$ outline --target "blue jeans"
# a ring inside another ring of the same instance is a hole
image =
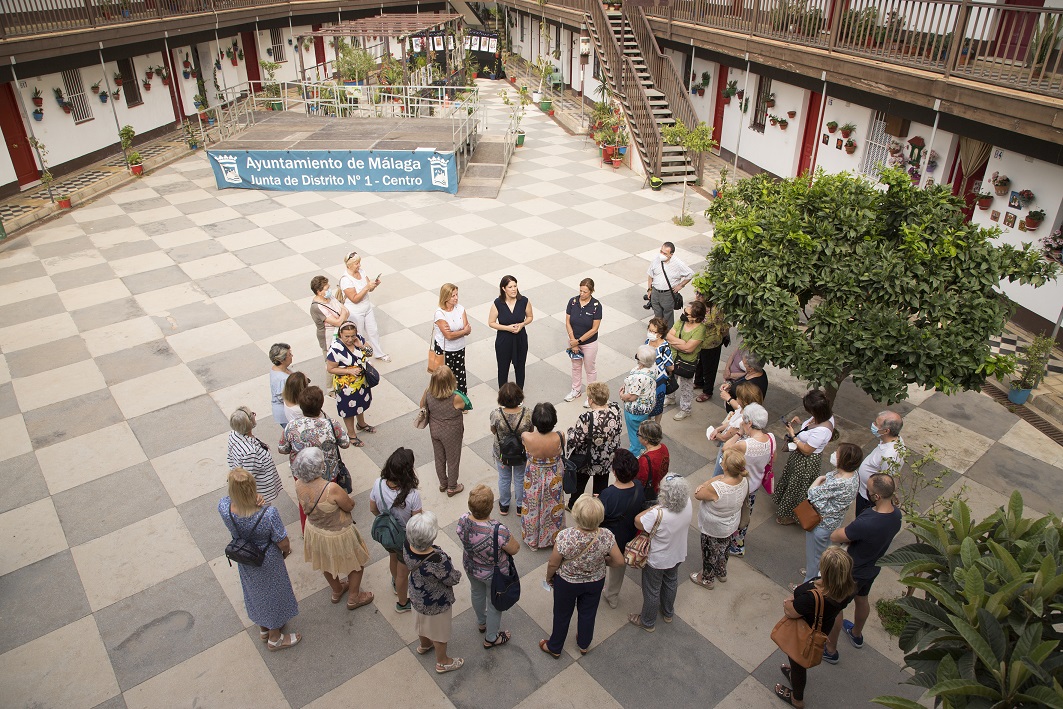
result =
[[[524,479],[526,464],[512,466],[504,464],[496,457],[496,466],[499,476],[498,482],[499,494],[499,505],[507,508],[515,497],[515,503],[518,507],[522,507],[524,491]]]
[[[467,575],[471,590],[472,607],[477,617],[478,625],[486,625],[487,629],[485,636],[486,642],[493,642],[497,639],[502,612],[496,609],[490,601],[490,581],[484,581],[477,579],[471,575]]]
[[[637,435],[640,424],[648,418],[648,414],[632,414],[625,409],[624,416],[629,438],[629,451],[637,458],[645,451],[645,447],[639,442]]]
[[[821,523],[812,531],[806,533],[806,567],[805,582],[819,576],[819,564],[821,555],[830,544],[830,536],[833,530],[828,528],[825,524]]]
[[[648,565],[642,570],[642,582],[643,604],[641,615],[641,620],[643,625],[650,628],[655,627],[658,611],[667,618],[671,618],[674,614],[674,603],[678,586],[678,570],[680,563],[668,569],[659,569],[653,568]]]
[[[722,460],[722,445],[718,444],[719,448],[715,463],[715,467],[712,476],[713,478],[718,476],[723,475]]]

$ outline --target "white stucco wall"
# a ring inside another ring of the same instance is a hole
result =
[[[845,172],[858,173],[867,148],[865,139],[875,112],[869,108],[828,96],[820,122],[819,137],[828,132],[826,124],[832,120],[837,122],[840,126],[850,122],[856,124],[856,130],[851,137],[857,142],[856,152],[850,156],[843,148],[837,148],[837,140],[843,138],[840,129],[829,136],[827,145],[820,144],[813,169],[821,169],[830,174]]]

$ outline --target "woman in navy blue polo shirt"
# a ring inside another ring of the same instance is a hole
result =
[[[587,384],[597,380],[596,359],[598,346],[597,335],[602,320],[602,304],[593,297],[594,285],[593,279],[585,278],[580,282],[579,295],[570,299],[566,308],[566,325],[569,341],[568,352],[572,360],[572,383],[571,390],[564,401],[571,401],[579,397],[583,390],[583,372],[586,372]],[[584,407],[589,409],[589,403],[585,401]]]

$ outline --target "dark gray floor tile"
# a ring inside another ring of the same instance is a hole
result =
[[[219,222],[206,224],[201,227],[203,231],[213,237],[219,237],[248,231],[259,228],[255,223],[243,217],[224,220]]]
[[[425,265],[439,261],[439,257],[433,253],[419,246],[414,245],[406,247],[377,256],[379,260],[384,262],[399,272],[405,269]]]
[[[298,219],[274,225],[268,225],[264,227],[266,231],[277,238],[282,239],[305,234],[319,230],[318,225],[307,219]],[[334,230],[337,235],[338,231]]]
[[[1063,508],[1063,492],[1058,484],[1059,469],[1003,444],[997,442],[966,471],[966,476],[1008,497],[1013,489],[1020,491],[1026,504],[1044,512],[1058,511]]]
[[[966,391],[951,395],[936,393],[924,402],[920,408],[933,413],[991,439],[998,439],[1013,427],[1018,418],[991,398],[976,391]]]
[[[400,446],[408,448],[414,452],[416,465],[420,466],[434,459],[432,444],[427,430],[417,431],[412,424],[418,412],[413,411],[391,420],[387,424],[378,426],[376,434],[360,436],[366,444],[362,449],[370,458],[377,467],[373,477],[377,475],[389,456]],[[428,489],[437,484],[433,474],[431,480],[422,480],[422,489]],[[372,421],[372,410],[370,409],[367,420]],[[333,415],[331,411],[327,411],[330,404],[326,403],[326,410],[329,415]],[[421,392],[417,391],[418,401]],[[352,476],[356,471],[352,470]]]
[[[627,707],[656,706],[714,706],[747,677],[747,673],[724,653],[678,617],[670,624],[658,623],[656,632],[650,634],[632,625],[626,625],[580,660],[581,667],[598,680],[615,699]],[[696,703],[691,696],[691,662],[695,658],[698,671]],[[679,594],[693,589],[684,589],[681,574]]]
[[[294,252],[287,246],[279,241],[269,243],[244,249],[234,252],[234,255],[249,266],[272,261],[294,255]]]
[[[134,241],[124,242],[111,247],[100,249],[101,255],[109,262],[141,255],[160,251],[160,247],[152,239],[144,239],[139,241]]]
[[[140,225],[140,229],[149,236],[157,236],[168,234],[187,229],[196,228],[197,225],[185,216],[179,216],[160,221],[145,223]]]
[[[209,239],[180,246],[167,250],[167,254],[177,263],[183,263],[200,259],[219,254],[226,253],[226,249],[214,239]]]
[[[127,709],[127,704],[125,703],[123,695],[119,694],[93,708],[95,709]]]
[[[57,257],[63,257],[76,252],[92,251],[96,250],[96,246],[88,236],[81,236],[45,244],[39,244],[34,246],[34,250],[37,256],[42,260]]]
[[[3,269],[1,283],[8,284],[41,277],[47,277],[48,273],[43,264],[40,260],[35,260],[13,266],[7,267]]]
[[[35,454],[31,452],[18,456],[0,461],[0,486],[5,491],[0,497],[0,514],[48,496],[49,490],[42,474]]]
[[[301,255],[319,267],[326,271],[330,270],[335,267],[337,260],[337,249],[334,245],[322,249],[318,249],[313,251],[301,252]]]
[[[144,225],[138,225],[130,216],[122,215],[95,220],[81,224],[81,227],[87,235],[96,234],[103,234],[112,232],[116,230],[139,226],[142,230]]]
[[[868,645],[857,651],[847,643],[843,642],[839,646],[840,662],[837,666],[824,663],[809,670],[804,700],[807,706],[869,706],[872,698],[885,695],[894,695],[916,700],[921,696],[923,690],[903,683],[909,675],[887,658]],[[773,693],[776,684],[791,685],[780,672],[780,665],[790,663],[783,651],[778,650],[753,671],[752,676]],[[850,607],[847,612],[850,617],[852,612]]]
[[[417,641],[409,645],[410,650],[457,709],[476,709],[483,707],[512,708],[565,669],[574,661],[566,654],[556,659],[540,651],[537,644],[544,632],[518,605],[505,612],[502,621],[502,629],[512,631],[513,637],[507,645],[487,651],[482,650],[483,636],[478,633],[475,612],[471,608],[453,619],[452,639],[448,645],[448,653],[453,657],[465,657],[465,665],[459,671],[443,674],[434,672],[435,654],[416,655]],[[473,672],[488,677],[505,677],[505,681],[476,681],[470,676]]]
[[[232,538],[218,512],[218,501],[227,494],[224,475],[220,473],[219,480],[222,484],[218,489],[182,504],[178,508],[181,517],[204,557],[208,559],[214,559],[222,554]]]
[[[241,630],[240,621],[209,567],[203,564],[98,611],[95,616],[104,644],[108,651],[119,687],[124,691],[211,647]]]
[[[31,441],[36,450],[121,422],[124,418],[112,396],[109,389],[102,389],[67,400],[36,409],[23,415]]]
[[[111,385],[180,364],[181,360],[164,339],[141,344],[117,352],[99,356],[95,361],[103,375],[107,384]]]
[[[80,309],[70,314],[79,332],[85,332],[109,325],[134,319],[145,314],[138,302],[132,296]]]
[[[123,277],[123,281],[132,294],[136,295],[187,282],[191,280],[185,272],[176,265]]]
[[[275,334],[291,331],[308,326],[309,316],[307,310],[289,302],[237,317],[233,320],[244,330],[253,341],[263,340]]]
[[[108,263],[102,263],[88,267],[51,275],[51,278],[58,291],[62,291],[110,280],[116,277],[114,271]]]
[[[12,383],[8,382],[0,386],[0,418],[4,418],[18,414],[21,411],[14,392]]]
[[[265,280],[250,268],[242,268],[237,270],[197,280],[197,286],[205,293],[212,298],[231,293],[240,291],[264,284]]]
[[[903,416],[917,408],[906,400],[893,405],[887,405],[877,402],[869,395],[854,385],[851,380],[846,380],[838,392],[834,407],[834,411],[842,414],[850,420],[858,424],[869,431],[870,424],[875,420],[880,412],[887,409],[894,411]]]
[[[228,419],[208,395],[200,396],[129,420],[129,425],[139,441],[147,457],[154,458],[230,430]]]
[[[228,318],[225,312],[213,303],[198,302],[185,305],[170,309],[168,317],[152,316],[156,323],[167,337],[182,332],[218,322]]]
[[[309,272],[292,276],[272,282],[272,285],[285,296],[292,300],[301,299],[312,293],[309,286],[312,278],[317,275],[324,275],[322,271],[316,268]],[[307,310],[307,318],[310,317]],[[330,280],[330,285],[333,285]]]
[[[335,605],[330,603],[330,591],[326,589],[300,601],[300,613],[288,626],[289,631],[302,633],[301,651],[269,652],[265,644],[259,641],[257,627],[248,630],[265,663],[291,706],[302,707],[401,649],[404,643],[388,622],[370,605],[349,612],[342,603]]]
[[[6,305],[0,307],[0,328],[15,325],[67,311],[57,293],[35,297],[32,301],[32,307],[29,307],[28,302],[17,302]]]
[[[171,499],[155,473],[150,463],[145,461],[132,467],[59,493],[53,496],[53,501],[70,547],[90,541],[172,507]]]
[[[252,376],[256,366],[264,360],[262,350],[253,344],[246,344],[236,349],[223,352],[188,363],[189,368],[201,382],[207,391],[212,392],[245,381]]]
[[[224,208],[226,205],[218,199],[212,198],[206,198],[191,202],[184,202],[176,206],[185,215],[194,214],[214,209]]]
[[[68,549],[0,577],[0,596],[3,600],[4,631],[0,636],[0,654],[31,641],[88,615],[91,611],[80,577]]]

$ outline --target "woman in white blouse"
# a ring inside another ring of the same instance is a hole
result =
[[[369,294],[378,288],[381,282],[379,276],[372,280],[361,270],[361,256],[356,252],[351,252],[345,258],[346,274],[339,280],[339,288],[345,297],[345,303],[349,312],[349,319],[356,324],[359,333],[369,344],[375,357],[383,362],[390,362],[390,356],[384,352],[381,344],[373,306],[369,299]]]
[[[457,390],[467,394],[465,355],[466,337],[472,332],[465,309],[458,302],[459,293],[457,285],[446,283],[440,288],[439,305],[434,316],[433,345],[435,353],[444,355],[444,362],[453,372],[457,381]]]
[[[833,436],[835,424],[830,401],[822,391],[812,390],[803,397],[802,404],[811,417],[801,423],[801,430],[795,433],[793,426],[799,421],[796,415],[787,425],[790,452],[783,474],[776,479],[772,495],[776,508],[776,521],[780,524],[791,524],[795,523],[794,510],[807,496],[808,489],[821,472],[821,453]]]

